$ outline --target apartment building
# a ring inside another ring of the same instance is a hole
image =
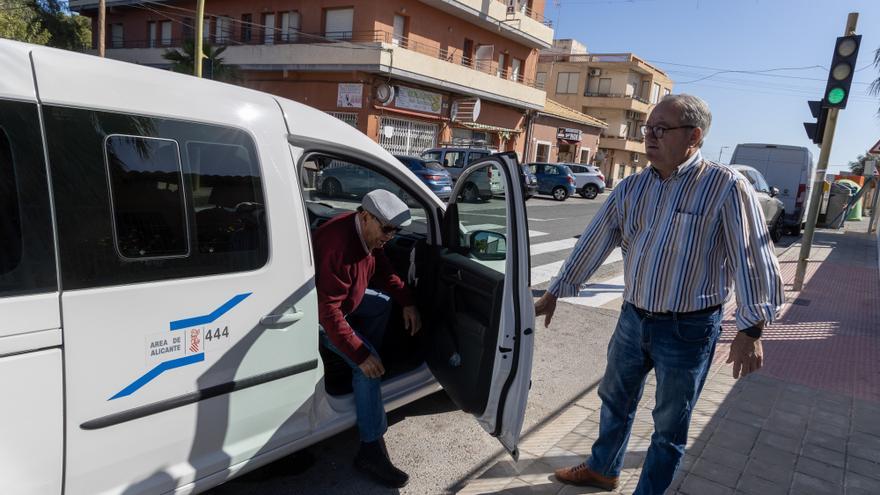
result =
[[[524,151],[526,111],[544,109],[545,94],[535,81],[539,50],[551,47],[554,30],[543,17],[545,0],[207,0],[204,35],[213,44],[227,46],[223,63],[237,66],[244,76],[243,85],[309,104],[348,122],[394,153],[415,154],[444,142],[469,140],[482,141],[501,150]],[[182,47],[184,40],[193,39],[196,1],[107,1],[107,57],[163,68],[171,67],[162,56],[168,49]],[[97,0],[70,0],[70,8],[97,21]]]
[[[607,127],[601,136],[601,144],[596,160],[602,169],[609,186],[629,175],[642,170],[647,164],[644,142],[640,129],[654,105],[664,96],[672,92],[673,82],[664,71],[631,53],[598,54],[588,53],[585,46],[574,40],[554,40],[554,49],[541,51],[536,76],[538,85],[545,88],[548,98],[605,122]]]

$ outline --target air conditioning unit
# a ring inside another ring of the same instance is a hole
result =
[[[593,69],[589,69],[589,75],[592,76],[600,76],[602,73],[601,69],[595,68],[591,68]]]

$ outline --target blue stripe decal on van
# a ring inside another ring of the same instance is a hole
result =
[[[119,392],[108,400],[112,400],[130,395],[164,372],[165,371],[204,361],[205,357],[203,352],[201,353],[192,355],[164,362],[159,364]]]
[[[253,293],[243,293],[235,296],[209,314],[170,322],[170,329],[172,331],[195,326],[211,323],[213,322],[238,304]]]

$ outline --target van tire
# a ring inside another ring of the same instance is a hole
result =
[[[552,191],[552,197],[558,201],[564,201],[568,198],[569,194],[568,190],[561,186],[556,186]]]
[[[337,197],[342,195],[342,189],[341,185],[338,180],[334,179],[329,179],[324,182],[322,189],[325,196],[330,197]]]
[[[477,186],[472,182],[468,182],[464,187],[462,193],[462,201],[472,203],[479,201],[480,197],[479,190]]]
[[[594,184],[586,184],[579,192],[582,197],[586,199],[595,199],[598,195],[598,187]]]
[[[770,229],[770,234],[771,240],[775,243],[780,241],[783,236],[785,228],[783,220],[784,212],[780,212],[776,220],[773,224]]]

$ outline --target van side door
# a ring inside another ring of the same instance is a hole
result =
[[[311,402],[318,377],[316,293],[304,212],[295,187],[283,116],[272,97],[226,85],[67,52],[34,49],[34,67],[42,105],[58,225],[61,271],[66,388],[66,495],[166,493],[181,487],[191,491],[226,478],[230,471],[271,456],[278,448],[311,432]]]
[[[63,407],[62,342],[55,244],[47,174],[36,99],[28,54],[22,46],[10,46],[0,39],[0,63],[3,67],[3,75],[0,79],[0,401],[0,493],[29,495],[60,494],[62,490],[63,455]]]

